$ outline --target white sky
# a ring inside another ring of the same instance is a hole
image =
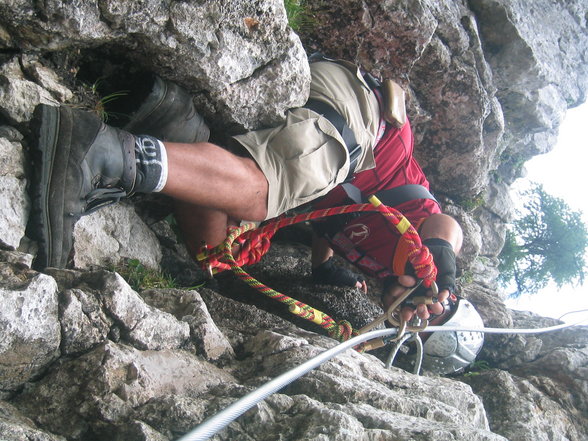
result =
[[[535,157],[526,163],[527,175],[524,179],[520,179],[515,186],[524,185],[528,181],[543,183],[545,189],[550,195],[560,197],[575,211],[582,211],[584,222],[588,225],[588,188],[586,177],[588,173],[588,137],[586,132],[588,128],[588,102],[578,107],[568,110],[564,121],[560,127],[557,145],[550,153]],[[558,318],[565,313],[573,310],[588,309],[588,280],[583,287],[564,287],[558,291],[556,287],[549,287],[537,294],[522,296],[518,299],[507,300],[507,305],[513,309],[532,311],[544,316]],[[585,317],[588,321],[588,312],[566,316],[563,320],[567,322],[574,322]]]

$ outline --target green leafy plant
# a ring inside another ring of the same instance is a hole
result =
[[[588,246],[588,230],[582,219],[582,214],[571,209],[562,199],[548,195],[540,184],[536,184],[522,195],[526,200],[523,209],[508,228],[505,244],[499,256],[500,281],[506,286],[514,282],[516,290],[511,296],[516,297],[524,293],[534,293],[552,281],[559,287],[566,285],[578,285],[584,281],[586,268],[586,250]]]
[[[468,271],[464,271],[459,278],[460,282],[461,282],[464,284],[469,284],[473,283],[474,279],[474,275],[472,271],[470,270],[466,270]]]
[[[460,205],[467,211],[472,211],[481,206],[485,203],[485,199],[483,194],[479,194],[475,196],[470,198],[466,198],[460,201]]]
[[[135,291],[141,291],[147,289],[177,288],[177,285],[174,279],[165,273],[145,267],[138,259],[130,259],[121,264],[113,268],[113,270],[119,273]]]

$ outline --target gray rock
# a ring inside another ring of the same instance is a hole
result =
[[[457,386],[453,381],[437,378],[422,377],[416,382],[413,375],[395,369],[387,370],[380,361],[371,356],[362,355],[349,350],[299,379],[284,390],[289,397],[275,395],[263,405],[259,406],[255,413],[249,412],[240,426],[253,437],[257,426],[261,426],[270,433],[283,433],[303,439],[342,439],[359,440],[368,438],[378,433],[386,437],[404,439],[450,439],[456,436],[462,436],[466,439],[478,439],[499,440],[503,438],[488,431],[488,423],[478,398],[464,385]],[[249,341],[245,348],[253,354],[243,366],[240,375],[253,375],[271,378],[302,363],[334,344],[332,340],[309,333],[305,335],[280,335],[274,332],[263,331]],[[285,419],[282,414],[294,417],[295,424]],[[292,430],[297,426],[302,432],[295,435]],[[450,388],[452,392],[448,393],[444,387]]]
[[[190,337],[189,325],[179,321],[170,314],[151,307],[145,303],[142,299],[117,273],[105,273],[100,283],[100,298],[107,312],[119,325],[125,336],[132,344],[141,349],[159,350],[164,349],[176,349],[182,347]]]
[[[545,391],[566,409],[572,409],[571,413],[578,422],[580,427],[588,428],[586,416],[588,409],[588,370],[588,347],[586,343],[577,342],[553,348],[543,348],[536,358],[527,363],[520,364],[510,370],[515,374],[527,378],[540,389]],[[585,341],[588,330],[584,327],[579,327],[572,331],[577,335],[582,335]]]
[[[162,256],[161,247],[154,234],[145,224],[136,213],[132,205],[127,203],[120,203],[105,208],[83,217],[76,223],[74,230],[74,267],[82,269],[88,269],[94,266],[111,267],[120,263],[125,259],[137,259],[147,268],[157,269]]]
[[[500,434],[513,441],[540,441],[562,440],[579,441],[586,438],[585,427],[581,430],[581,421],[573,421],[581,415],[570,414],[554,399],[547,396],[541,388],[536,387],[529,381],[502,371],[491,370],[469,377],[465,379],[472,387],[476,393],[481,396],[488,414],[492,431]]]
[[[148,304],[171,314],[189,325],[191,338],[197,349],[199,354],[204,356],[207,360],[211,361],[234,356],[234,351],[228,340],[218,328],[212,319],[206,306],[199,293],[191,290],[161,289],[163,290],[149,290],[141,292],[141,296]]]
[[[122,424],[118,427],[114,428],[109,431],[107,430],[105,434],[110,439],[114,441],[127,441],[131,440],[144,441],[169,441],[170,439],[154,429],[144,422],[136,420],[131,422]]]
[[[85,352],[104,342],[113,324],[113,320],[106,315],[98,298],[79,289],[68,289],[61,293],[60,298],[60,320],[62,328],[62,343],[61,348],[64,354],[72,355]]]
[[[34,108],[40,103],[55,105],[59,103],[52,97],[50,93],[39,85],[27,79],[21,69],[18,58],[14,60],[8,63],[4,64],[0,67],[0,109],[7,118],[11,124],[15,124],[27,122],[31,119]]]
[[[0,250],[0,261],[3,262],[15,264],[30,268],[32,264],[33,256],[29,254],[17,251],[8,251]]]
[[[62,84],[60,79],[56,72],[42,64],[39,60],[34,57],[23,56],[22,59],[22,63],[27,74],[34,79],[36,83],[51,93],[54,98],[61,103],[64,103],[70,101],[74,98],[74,94],[72,91]]]
[[[3,441],[19,441],[23,440],[46,441],[66,441],[63,437],[51,434],[38,429],[34,422],[20,413],[15,407],[6,402],[0,401],[0,432]]]
[[[287,25],[285,11],[281,2],[267,0],[252,2],[188,2],[170,3],[151,0],[137,12],[136,5],[128,2],[90,0],[81,5],[53,1],[39,6],[14,0],[0,4],[0,22],[7,33],[2,41],[5,47],[59,51],[113,44],[115,52],[132,58],[133,65],[148,65],[153,71],[182,85],[201,96],[202,105],[217,119],[249,128],[276,123],[288,108],[302,105],[307,97],[310,76],[305,53],[298,38]]]
[[[22,146],[19,142],[12,141],[0,136],[0,245],[14,250],[18,247],[20,242],[24,235],[29,211],[29,200],[26,192],[27,180],[25,176],[25,158]]]
[[[13,392],[25,383],[41,374],[60,354],[59,347],[61,338],[58,311],[57,285],[51,277],[28,270],[16,265],[0,263],[0,272],[2,276],[0,287],[0,298],[1,302],[0,313],[0,394]]]
[[[105,434],[111,433],[134,414],[134,409],[145,404],[155,397],[171,395],[188,396],[202,394],[215,385],[235,381],[230,375],[182,351],[143,351],[109,342],[74,360],[64,361],[55,367],[40,381],[31,385],[13,401],[21,412],[33,418],[44,428],[72,440],[84,440],[90,433]]]

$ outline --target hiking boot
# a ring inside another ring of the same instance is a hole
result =
[[[39,251],[34,264],[35,268],[42,269],[48,266],[62,268],[66,266],[71,248],[74,224],[81,216],[133,194],[136,190],[147,191],[151,187],[144,187],[145,177],[139,170],[145,149],[158,141],[149,137],[136,137],[127,132],[105,125],[95,114],[66,107],[39,105],[35,110],[31,124],[33,151],[33,159],[35,163],[35,180],[33,188],[33,209],[29,226],[30,236],[38,241]],[[154,156],[149,149],[150,160]]]
[[[155,137],[163,141],[189,143],[207,141],[210,133],[209,129],[201,116],[197,113],[190,95],[186,90],[175,84],[155,76],[152,90],[140,107],[131,117],[124,129],[134,134],[147,134]]]

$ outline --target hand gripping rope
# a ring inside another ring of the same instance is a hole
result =
[[[393,208],[383,205],[374,195],[369,198],[370,204],[357,204],[337,207],[310,212],[291,217],[279,218],[256,230],[252,224],[229,228],[228,236],[222,244],[213,248],[204,245],[196,258],[210,275],[230,269],[243,281],[263,294],[288,305],[291,313],[317,324],[327,331],[329,336],[342,342],[360,333],[353,329],[348,321],[337,322],[326,314],[312,307],[272,289],[255,279],[240,267],[257,263],[270,248],[270,240],[278,230],[286,226],[330,216],[353,212],[370,211],[378,211],[393,225],[405,239],[409,245],[408,259],[412,264],[418,277],[427,288],[433,286],[437,272],[432,256],[427,247],[423,245],[417,232],[407,219],[399,212]],[[397,307],[400,302],[395,302],[390,312]],[[234,256],[235,242],[237,242],[238,248]],[[402,299],[406,298],[410,291]]]

